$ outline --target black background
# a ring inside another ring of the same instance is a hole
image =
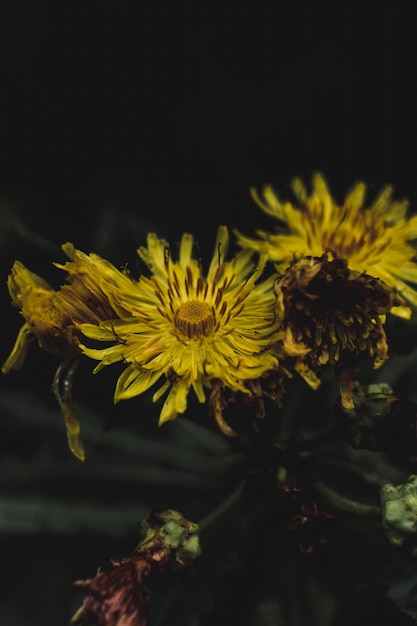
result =
[[[203,253],[210,255],[218,224],[238,227],[250,234],[257,225],[272,225],[251,200],[248,188],[270,182],[285,194],[294,174],[309,182],[312,171],[321,169],[339,201],[357,178],[368,182],[371,196],[385,183],[393,184],[398,196],[409,197],[413,211],[417,202],[415,182],[417,134],[414,103],[415,66],[413,17],[391,4],[387,9],[358,9],[344,2],[322,10],[313,3],[249,3],[246,7],[192,3],[84,2],[16,2],[1,10],[0,123],[1,361],[7,357],[21,322],[7,294],[6,278],[15,257],[56,285],[62,279],[50,262],[63,259],[59,246],[67,240],[86,252],[95,251],[116,264],[135,263],[135,250],[152,230],[176,243],[184,230],[194,233]],[[8,529],[1,544],[8,568],[2,612],[5,624],[54,626],[65,623],[76,605],[70,583],[76,578],[90,575],[111,556],[126,554],[135,542],[135,535],[102,536],[54,532],[21,532]],[[55,435],[45,430],[45,440],[29,419],[14,427],[2,408],[3,454],[6,470],[2,482],[5,494],[16,489],[24,498],[32,488],[53,498],[75,500],[83,482],[82,471],[66,450],[62,429]],[[39,350],[20,373],[1,381],[2,396],[25,389],[39,392],[50,411],[56,410],[49,387],[54,368]],[[57,485],[34,478],[37,468],[60,462],[62,455],[75,472]],[[111,402],[112,389],[78,382],[79,402]],[[96,473],[88,482],[100,502],[109,502],[120,486],[107,493]],[[205,508],[180,495],[177,500],[191,514],[198,515]],[[145,503],[154,497],[146,491]],[[201,499],[210,500],[210,489]]]
[[[81,248],[91,249],[103,209],[117,209],[121,220],[126,213],[145,220],[160,233],[177,235],[189,229],[200,239],[210,238],[220,222],[251,227],[259,212],[249,197],[249,187],[269,182],[285,192],[290,179],[298,174],[308,181],[313,170],[321,169],[340,200],[355,179],[364,178],[373,188],[391,182],[399,195],[414,199],[413,178],[415,167],[415,117],[410,96],[413,92],[413,58],[410,18],[391,7],[383,11],[358,11],[343,4],[326,11],[298,3],[216,9],[185,3],[164,6],[107,1],[76,3],[16,3],[2,15],[2,91],[0,191],[17,203],[31,229],[60,243],[69,239]]]

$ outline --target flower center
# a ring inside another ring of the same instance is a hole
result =
[[[211,307],[205,302],[192,300],[184,303],[181,303],[175,315],[175,324],[177,329],[184,335],[190,338],[197,337],[203,335],[207,335],[211,333],[215,324],[215,319]]]

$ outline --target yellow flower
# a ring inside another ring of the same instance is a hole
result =
[[[153,397],[154,402],[169,390],[160,414],[160,424],[186,411],[188,393],[192,387],[200,403],[206,402],[204,388],[213,389],[220,384],[234,392],[251,395],[251,387],[246,383],[257,379],[277,365],[277,358],[267,351],[276,338],[278,330],[276,319],[272,276],[257,284],[263,268],[254,266],[251,251],[242,251],[230,261],[225,260],[229,238],[227,228],[221,226],[218,231],[213,257],[206,276],[199,261],[193,257],[193,236],[186,233],[182,236],[177,262],[172,259],[167,242],[153,234],[148,234],[147,247],[139,247],[138,254],[151,270],[151,277],[142,275],[136,283],[120,284],[118,289],[112,291],[112,302],[129,311],[129,316],[118,320],[103,321],[98,324],[82,324],[80,328],[87,338],[112,343],[100,350],[82,346],[84,354],[100,361],[94,372],[112,363],[122,361],[128,365],[118,379],[115,391],[115,402],[142,394],[163,377],[165,381]],[[221,429],[229,434],[233,432],[223,419],[219,410],[214,414]]]
[[[341,206],[337,204],[331,195],[327,184],[322,174],[318,171],[312,177],[312,194],[308,194],[303,182],[296,177],[292,182],[291,187],[297,201],[296,205],[280,199],[271,186],[267,185],[263,189],[261,198],[255,188],[250,189],[252,197],[264,212],[278,220],[283,225],[275,235],[258,229],[259,240],[237,233],[239,245],[259,252],[275,263],[278,271],[283,272],[290,262],[309,255],[319,257],[328,249],[347,261],[350,269],[378,278],[397,291],[412,307],[417,307],[417,289],[410,285],[417,284],[416,248],[411,242],[417,238],[417,216],[407,217],[408,200],[393,200],[393,187],[385,185],[368,208],[365,204],[366,186],[363,182],[355,182]],[[410,308],[404,307],[394,307],[391,312],[404,317],[410,317]]]
[[[69,447],[77,457],[84,461],[85,456],[80,434],[80,427],[72,403],[71,388],[76,358],[82,354],[79,348],[80,333],[78,325],[83,322],[97,323],[102,319],[107,319],[125,313],[120,307],[112,306],[105,292],[114,284],[128,283],[130,279],[106,261],[93,254],[87,255],[77,249],[69,242],[61,247],[71,260],[64,265],[56,263],[56,266],[68,272],[68,283],[56,291],[43,279],[30,271],[19,261],[15,261],[8,279],[8,287],[13,305],[19,309],[25,321],[18,334],[14,347],[2,367],[2,372],[6,374],[22,367],[30,344],[37,339],[39,346],[51,354],[63,356],[63,360],[54,378],[53,390],[62,410],[66,424]]]

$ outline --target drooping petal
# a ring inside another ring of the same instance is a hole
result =
[[[175,419],[178,414],[184,413],[187,407],[187,398],[190,385],[186,379],[179,379],[173,383],[171,389],[160,413],[159,424],[161,425],[167,421]]]
[[[35,338],[28,323],[26,321],[20,329],[12,350],[2,367],[3,374],[7,374],[12,370],[19,370],[23,365],[26,358],[29,346],[33,342]]]

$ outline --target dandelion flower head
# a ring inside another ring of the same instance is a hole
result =
[[[57,290],[53,289],[46,280],[29,270],[19,261],[15,261],[8,278],[8,287],[13,305],[19,309],[25,321],[20,331],[14,347],[2,369],[3,373],[7,373],[11,370],[18,369],[23,365],[30,343],[37,338],[39,346],[51,354],[67,356],[74,356],[81,353],[78,347],[80,333],[77,324],[111,318],[123,313],[120,308],[114,309],[105,293],[111,291],[111,284],[130,280],[107,261],[94,254],[88,255],[78,250],[69,242],[61,247],[70,260],[64,264],[54,263],[57,267],[67,272],[67,282]]]
[[[408,216],[408,199],[393,200],[393,187],[386,185],[368,207],[365,202],[367,188],[364,182],[355,182],[341,206],[334,201],[324,176],[317,171],[312,178],[312,192],[310,196],[303,182],[298,178],[293,179],[291,187],[297,202],[282,201],[270,185],[264,186],[261,197],[255,188],[250,189],[252,197],[263,211],[280,222],[281,226],[275,234],[258,229],[259,240],[236,232],[239,245],[259,252],[275,263],[278,271],[283,272],[290,263],[304,256],[320,257],[327,250],[331,250],[339,257],[347,260],[349,268],[380,279],[393,288],[413,307],[417,307],[417,280],[416,249],[412,242],[417,238],[417,216]],[[408,318],[412,312],[407,306],[393,308],[392,312]]]
[[[30,346],[36,339],[39,346],[47,352],[62,359],[54,378],[52,389],[58,401],[65,420],[69,447],[78,459],[84,460],[85,455],[80,433],[80,426],[72,401],[72,381],[76,360],[82,355],[79,347],[80,333],[78,325],[84,322],[98,323],[98,320],[112,318],[125,312],[118,307],[113,308],[106,294],[114,283],[121,284],[129,282],[129,278],[104,259],[94,254],[88,255],[75,248],[73,244],[67,243],[61,247],[70,260],[64,264],[54,263],[57,267],[67,272],[66,283],[57,290],[53,289],[43,278],[30,271],[19,261],[15,261],[8,278],[8,287],[13,305],[19,309],[24,321],[18,334],[10,354],[2,366],[3,374],[20,369],[24,363]]]
[[[110,344],[100,349],[82,347],[83,353],[99,362],[95,372],[107,365],[121,361],[127,364],[117,381],[115,392],[115,402],[141,394],[150,388],[162,377],[163,383],[153,396],[154,402],[168,392],[160,414],[160,423],[173,419],[186,410],[188,393],[192,387],[200,403],[205,402],[205,388],[210,389],[219,384],[233,391],[251,394],[248,382],[257,379],[277,365],[277,358],[268,351],[279,334],[275,312],[276,303],[273,291],[274,276],[261,280],[262,268],[255,265],[252,250],[240,251],[231,261],[226,260],[229,238],[227,227],[219,226],[213,255],[207,274],[204,275],[201,261],[193,257],[194,238],[186,232],[181,238],[178,261],[173,259],[167,242],[151,232],[147,237],[147,247],[139,248],[138,253],[151,272],[150,276],[144,274],[134,283],[114,289],[111,297],[113,304],[129,311],[129,315],[116,320],[103,321],[97,324],[82,324],[80,329],[87,338]],[[232,434],[219,413],[216,418],[222,431]]]

